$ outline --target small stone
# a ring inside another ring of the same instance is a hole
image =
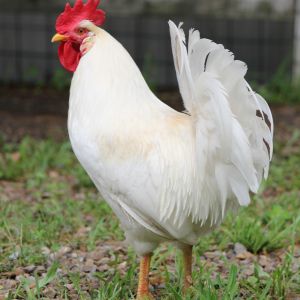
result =
[[[106,264],[110,262],[110,259],[108,257],[104,257],[100,260],[100,264]]]
[[[223,255],[224,254],[220,251],[208,251],[204,253],[204,256],[209,259],[214,259]]]
[[[93,251],[90,255],[91,259],[95,260],[93,261],[98,261],[102,259],[104,255],[104,253],[100,251]]]
[[[66,284],[65,287],[70,291],[74,290],[74,288],[73,284]]]
[[[16,287],[17,285],[17,281],[9,279],[5,280],[3,283],[5,288],[8,289],[12,289]]]
[[[97,267],[93,264],[86,264],[82,267],[82,271],[86,273],[95,272]]]
[[[87,222],[91,223],[94,219],[95,218],[91,215],[87,215],[84,217]]]
[[[36,268],[36,272],[40,274],[46,271],[45,267],[43,266],[39,266]]]
[[[49,264],[51,264],[51,260],[52,261],[56,259],[56,255],[54,253],[50,253],[49,258],[50,259]]]
[[[43,292],[44,296],[51,298],[49,299],[54,299],[57,293],[54,288],[50,287],[46,287]]]
[[[295,249],[294,257],[297,258],[299,258],[300,256],[300,248],[296,248],[298,249]],[[0,251],[0,253],[1,253],[1,252]]]
[[[236,255],[238,255],[242,253],[247,252],[247,250],[245,246],[243,244],[239,243],[235,243],[234,246],[234,251]]]
[[[104,264],[103,264],[99,266],[98,269],[100,272],[108,271],[110,267],[108,266],[110,265]]]
[[[20,160],[21,156],[19,152],[15,152],[11,154],[11,158],[14,162],[18,162]]]
[[[124,270],[127,266],[127,261],[125,261],[123,262],[118,265],[118,269],[121,270],[121,269]]]
[[[18,259],[20,254],[19,251],[17,251],[13,252],[11,255],[10,254],[8,258],[11,260],[17,260]]]
[[[260,261],[258,261],[261,266],[265,267],[271,263],[271,261],[268,257],[264,255],[260,255],[259,260]]]
[[[48,199],[51,198],[51,193],[47,192],[43,192],[41,196],[43,200],[44,199]]]
[[[85,263],[85,265],[91,265],[89,266],[94,265],[94,261],[91,259],[87,259]]]
[[[72,249],[71,248],[67,246],[63,246],[58,252],[57,254],[59,257],[63,256],[68,253],[71,252]]]
[[[41,251],[43,255],[48,256],[49,256],[51,252],[49,248],[45,246],[41,248]]]
[[[123,252],[124,250],[122,246],[118,246],[116,247],[115,247],[114,251],[119,252]]]
[[[250,265],[248,265],[242,272],[242,274],[246,277],[252,276],[254,273],[254,265],[252,264]]]
[[[99,288],[99,280],[94,278],[95,277],[90,277],[90,287],[95,290]]]
[[[54,178],[59,178],[59,173],[57,171],[51,170],[49,173],[49,175],[50,177],[56,179]]]
[[[58,268],[56,272],[58,276],[59,275],[62,275],[63,274],[63,270],[60,268]]]
[[[253,258],[253,254],[247,251],[242,253],[241,253],[237,255],[236,256],[237,259],[244,260],[249,260]]]
[[[158,289],[165,289],[166,287],[165,283],[162,283],[158,285],[155,287]]]
[[[17,268],[16,268],[14,272],[16,275],[16,276],[24,274],[24,269],[19,267]]]
[[[72,292],[69,296],[69,299],[76,300],[80,299],[78,294],[75,292],[73,294]]]
[[[292,272],[297,273],[300,269],[300,259],[295,260],[297,259],[295,259],[292,264],[292,268],[291,266]]]
[[[34,265],[31,265],[24,267],[24,271],[28,273],[32,273],[35,269],[35,266]]]
[[[23,275],[24,274],[24,270],[23,269],[19,267],[20,268],[16,268],[14,271],[8,272],[3,273],[3,275],[7,278],[15,278],[20,275]]]
[[[79,228],[77,232],[75,234],[76,237],[83,237],[87,235],[91,230],[91,227],[82,227],[80,228]]]
[[[18,275],[18,277],[17,275],[15,279],[19,282],[21,282],[24,277],[23,275]]]
[[[74,272],[79,272],[80,270],[79,266],[77,265],[72,265],[70,268],[71,271]]]

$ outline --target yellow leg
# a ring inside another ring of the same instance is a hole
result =
[[[182,250],[183,252],[184,271],[184,280],[183,285],[184,283],[183,290],[185,293],[192,284],[192,246],[187,246]]]
[[[137,295],[137,300],[149,300],[154,299],[149,291],[149,275],[151,258],[152,254],[147,254],[141,258],[140,264],[139,279]]]

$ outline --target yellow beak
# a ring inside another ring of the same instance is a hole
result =
[[[58,32],[57,34],[56,34],[53,36],[51,41],[52,43],[57,42],[65,41],[69,38],[67,36],[59,34]]]

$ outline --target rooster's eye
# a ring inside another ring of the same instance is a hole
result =
[[[85,29],[81,28],[78,28],[77,31],[78,34],[81,35],[85,33]]]

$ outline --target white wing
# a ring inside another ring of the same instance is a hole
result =
[[[215,211],[215,206],[221,205],[223,214],[226,208],[228,199],[237,199],[240,205],[246,205],[250,203],[249,191],[256,192],[263,177],[267,178],[270,160],[272,156],[273,123],[271,111],[263,98],[259,95],[254,93],[244,78],[247,68],[243,62],[235,60],[233,54],[219,45],[207,39],[201,39],[199,31],[190,30],[187,50],[184,33],[180,24],[178,28],[173,22],[169,21],[173,55],[180,90],[185,107],[193,119],[196,133],[196,162],[197,166],[195,176],[199,184],[191,194],[193,195],[184,207],[185,212],[192,216],[194,222],[203,222]],[[168,211],[164,211],[163,216],[168,217],[173,213],[169,206]],[[212,217],[212,222],[216,223],[220,216],[216,215]],[[177,199],[173,203],[174,207],[181,207]]]

